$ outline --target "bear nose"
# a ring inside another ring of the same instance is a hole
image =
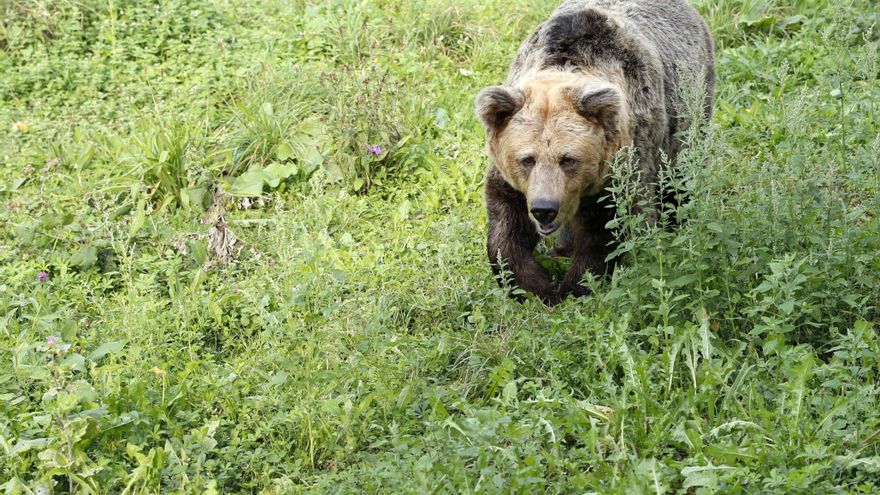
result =
[[[537,200],[532,203],[530,211],[534,218],[539,222],[544,225],[550,224],[556,217],[559,209],[559,204],[553,201],[547,200]]]

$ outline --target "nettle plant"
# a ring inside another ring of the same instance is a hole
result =
[[[880,242],[877,237],[876,199],[854,205],[847,189],[839,187],[842,175],[862,174],[869,182],[875,170],[856,170],[839,150],[851,148],[853,143],[818,144],[808,138],[812,133],[807,108],[796,104],[775,123],[789,138],[774,144],[772,152],[761,155],[763,163],[737,155],[726,142],[726,133],[703,123],[694,126],[681,136],[687,146],[670,172],[660,175],[658,187],[665,197],[678,199],[659,206],[658,222],[646,222],[644,212],[650,205],[638,205],[639,191],[633,186],[638,170],[630,156],[621,154],[613,167],[615,178],[609,191],[617,214],[612,223],[619,235],[619,248],[610,256],[622,256],[624,261],[602,299],[638,317],[633,320],[645,335],[669,335],[678,324],[689,324],[707,313],[713,322],[713,331],[738,339],[744,335],[769,353],[782,342],[821,342],[830,330],[848,328],[859,321],[872,321],[878,317],[877,259],[860,254],[876,250]],[[684,93],[685,109],[696,122],[700,122],[699,85],[691,85]],[[730,180],[729,167],[738,167],[751,178],[737,187]],[[844,130],[852,117],[837,111],[822,113],[839,119],[837,126]],[[805,136],[798,149],[785,144],[798,136]]]

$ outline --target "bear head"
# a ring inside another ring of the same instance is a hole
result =
[[[550,235],[574,216],[578,209],[582,197],[600,193],[605,186],[613,154],[628,140],[626,103],[622,86],[608,79],[563,72],[548,72],[534,75],[515,87],[495,86],[484,89],[476,98],[476,112],[486,131],[490,162],[513,188],[525,195],[529,215],[540,235]]]

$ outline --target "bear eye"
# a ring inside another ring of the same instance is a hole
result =
[[[577,160],[573,157],[566,156],[562,158],[561,158],[559,162],[560,166],[564,168],[569,168],[573,167],[577,164]]]
[[[519,161],[520,165],[525,168],[532,168],[535,164],[536,162],[534,157],[529,156],[527,157],[521,158]]]

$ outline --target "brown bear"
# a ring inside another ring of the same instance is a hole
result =
[[[696,10],[683,0],[568,0],[562,5],[524,41],[511,67],[505,85],[486,88],[476,98],[476,112],[485,129],[490,163],[487,175],[485,196],[489,222],[488,253],[496,278],[504,267],[512,273],[515,284],[549,304],[589,292],[580,282],[587,270],[601,276],[611,269],[605,259],[611,251],[614,235],[605,227],[613,213],[599,200],[607,195],[611,160],[620,149],[631,148],[638,165],[640,186],[649,204],[657,204],[656,183],[663,153],[673,164],[682,142],[675,135],[689,125],[681,110],[680,75],[692,74],[704,81],[706,118],[711,114],[714,89],[713,43],[706,24]],[[571,266],[557,285],[532,253],[539,240],[563,227],[571,257]]]

